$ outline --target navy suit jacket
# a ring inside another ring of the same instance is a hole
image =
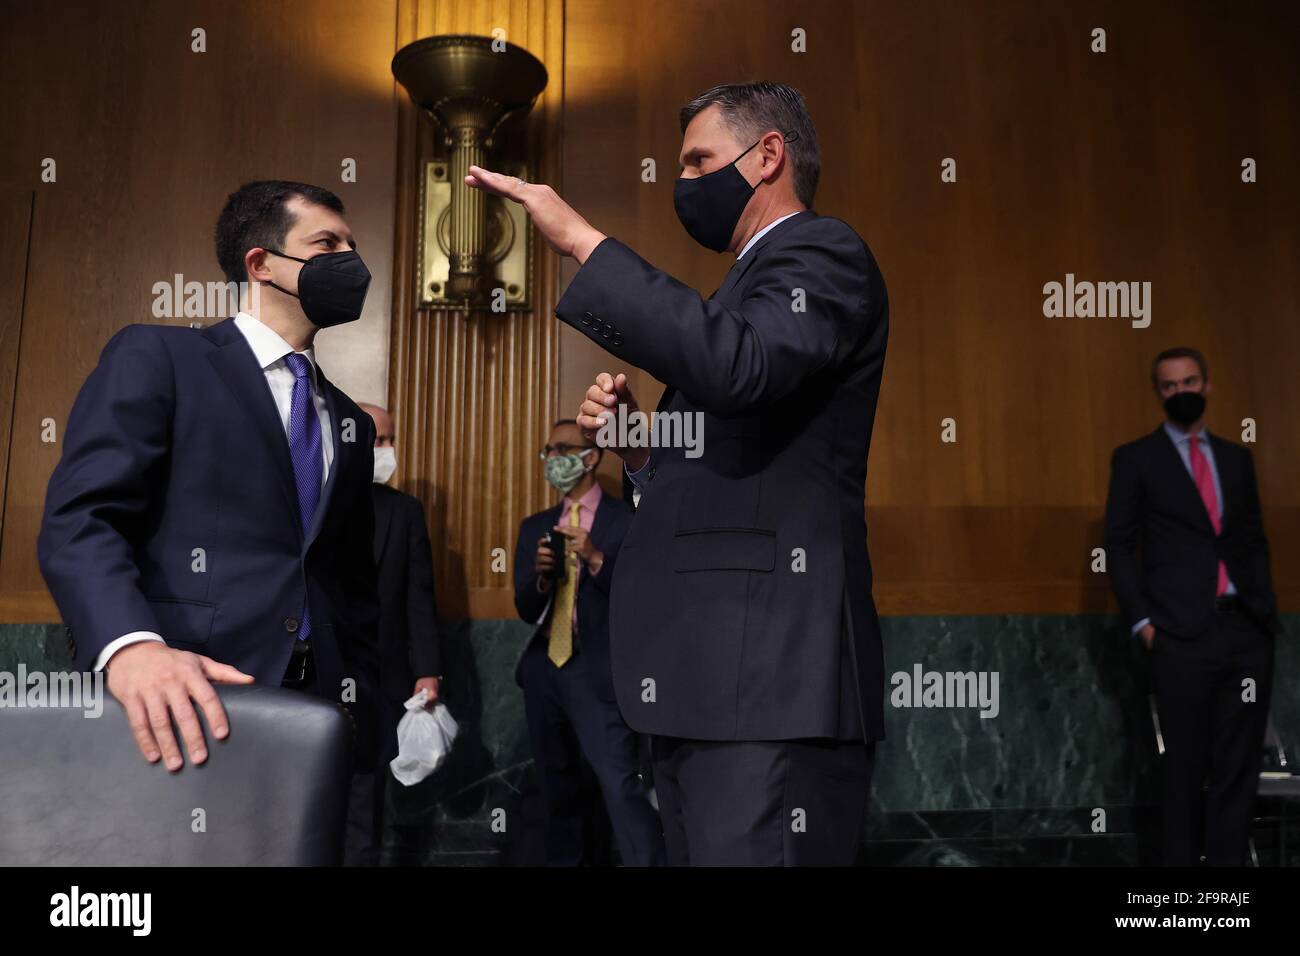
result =
[[[49,481],[38,551],[44,577],[68,626],[76,667],[88,670],[106,644],[132,631],[155,631],[170,645],[233,665],[265,684],[280,684],[306,600],[310,602],[313,640],[321,695],[339,701],[342,680],[356,677],[359,697],[375,686],[377,605],[371,493],[374,428],[370,417],[320,375],[333,429],[334,458],[312,529],[303,534],[286,434],[263,372],[233,319],[202,329],[147,325],[129,325],[111,338],[73,406],[63,437],[63,454]]]
[[[633,513],[624,501],[603,492],[592,521],[590,535],[595,546],[605,555],[600,572],[593,576],[580,561],[576,606],[578,625],[576,648],[588,661],[588,672],[595,676],[597,696],[602,700],[615,701],[611,675],[609,597],[622,542]],[[520,617],[531,624],[537,622],[553,598],[555,591],[539,592],[534,564],[538,540],[555,527],[561,515],[561,504],[525,518],[521,525],[514,560],[515,605]],[[522,684],[519,667],[516,667],[516,682]],[[539,625],[529,643],[543,631]]]
[[[864,505],[868,453],[887,340],[888,312],[885,283],[867,246],[847,223],[805,210],[771,228],[736,262],[721,288],[708,299],[651,265],[613,237],[603,240],[572,279],[555,314],[619,359],[646,370],[669,386],[661,406],[666,413],[703,416],[703,454],[688,458],[682,446],[653,449],[639,505],[622,547],[612,595],[612,666],[618,702],[628,725],[640,732],[706,740],[883,739],[883,653],[872,588]]]
[[[1193,639],[1205,633],[1213,622],[1218,563],[1222,559],[1247,615],[1262,629],[1274,633],[1281,631],[1271,579],[1268,545],[1264,534],[1252,455],[1248,449],[1211,433],[1210,437],[1223,495],[1221,533],[1216,536],[1200,494],[1163,425],[1142,438],[1117,448],[1113,454],[1105,517],[1105,540],[1109,574],[1127,627],[1149,617],[1155,629],[1177,638]]]

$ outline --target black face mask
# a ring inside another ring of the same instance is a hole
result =
[[[372,275],[356,251],[320,254],[309,259],[298,258],[267,248],[270,254],[304,263],[298,277],[298,294],[292,293],[273,282],[267,283],[286,294],[299,298],[304,313],[313,324],[321,328],[332,327],[359,319]]]
[[[1206,405],[1206,398],[1200,392],[1184,391],[1169,396],[1163,403],[1164,410],[1168,418],[1184,429],[1199,420],[1203,415]]]
[[[693,178],[677,178],[674,190],[674,206],[679,219],[689,235],[700,244],[716,252],[724,252],[730,243],[737,224],[756,187],[750,185],[735,164],[759,143],[759,139],[729,164],[711,173]],[[797,139],[797,133],[791,133],[785,141],[789,143]]]

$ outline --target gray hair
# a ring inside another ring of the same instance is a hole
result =
[[[812,207],[820,175],[820,152],[815,128],[799,89],[784,84],[765,82],[718,85],[700,94],[680,109],[680,123],[683,134],[693,117],[714,104],[718,105],[724,122],[733,135],[748,144],[770,130],[781,132],[792,141],[787,148],[793,171],[793,182],[797,198],[807,207]]]

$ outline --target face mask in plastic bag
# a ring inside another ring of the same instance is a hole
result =
[[[429,695],[427,690],[422,690],[404,703],[406,712],[399,722],[397,730],[398,756],[389,763],[395,778],[405,786],[411,786],[422,781],[442,765],[449,754],[459,728],[444,704],[436,703],[432,711],[424,709]]]

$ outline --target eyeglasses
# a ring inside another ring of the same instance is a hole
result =
[[[598,446],[592,445],[571,445],[564,443],[559,443],[555,445],[545,445],[538,456],[543,460],[556,455],[561,456],[572,454],[580,454],[586,451],[595,449]]]

